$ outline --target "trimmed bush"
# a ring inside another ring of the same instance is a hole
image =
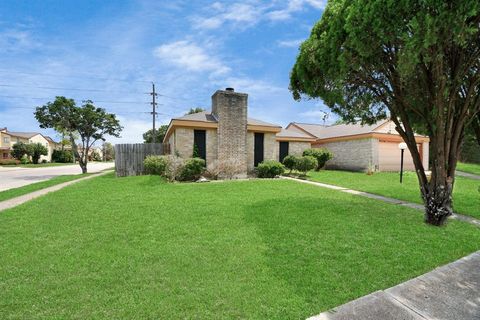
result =
[[[304,156],[310,156],[314,157],[317,161],[316,171],[318,171],[324,167],[327,161],[333,158],[333,154],[328,150],[324,148],[311,148],[313,149],[308,149],[304,150],[303,155]]]
[[[277,161],[273,160],[267,160],[260,163],[257,167],[258,177],[263,178],[273,178],[276,176],[283,174],[285,170],[285,168],[283,164]]]
[[[318,163],[316,158],[312,156],[303,156],[297,159],[299,160],[296,163],[295,169],[303,173],[304,176],[307,172],[314,169],[318,166]]]
[[[204,160],[200,158],[192,158],[185,160],[185,161],[184,165],[180,173],[180,180],[185,181],[194,181],[198,179],[202,174],[205,170],[205,160]]]
[[[283,162],[284,166],[290,170],[289,173],[291,173],[294,168],[295,170],[295,167],[299,157],[292,155],[287,155],[283,160]]]
[[[144,160],[144,169],[146,174],[159,175],[164,176],[165,174],[166,168],[168,164],[168,160],[167,157],[163,156],[159,156],[149,155],[151,156],[147,156]]]
[[[73,162],[73,156],[71,151],[69,150],[53,150],[52,157],[52,162],[65,163],[69,163]]]

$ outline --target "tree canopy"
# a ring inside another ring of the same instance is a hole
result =
[[[96,141],[102,140],[105,141],[105,136],[119,137],[122,127],[114,114],[107,113],[105,109],[96,107],[91,100],[84,101],[81,106],[77,106],[75,100],[59,96],[52,102],[48,102],[46,105],[36,108],[35,117],[40,124],[40,128],[51,128],[65,132],[68,134],[74,154],[78,158],[82,172],[87,173],[88,154],[90,149]],[[78,136],[79,143],[76,142],[76,136]]]
[[[452,212],[451,200],[456,164],[465,130],[480,111],[480,27],[480,2],[476,0],[453,1],[423,0],[330,0],[321,19],[313,28],[310,36],[301,46],[299,55],[291,73],[290,86],[295,100],[302,97],[319,98],[345,121],[352,122],[372,123],[389,117],[395,122],[397,130],[407,144],[413,158],[426,207],[426,221],[433,224],[442,224]],[[415,140],[415,131],[428,134],[431,140],[433,165],[431,182],[427,178]]]
[[[155,133],[156,137],[155,141],[160,144],[163,140],[168,128],[168,125],[161,125],[160,127],[156,129]],[[144,133],[143,134],[144,143],[152,143],[153,141],[153,139],[152,128]]]

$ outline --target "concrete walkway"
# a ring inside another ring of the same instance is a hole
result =
[[[397,205],[405,206],[411,208],[420,210],[424,211],[424,206],[421,204],[413,203],[393,198],[386,197],[370,193],[337,186],[323,183],[282,176],[281,178],[296,181],[302,183],[314,185],[325,188],[336,190],[347,193],[361,196]],[[480,220],[476,219],[472,217],[460,214],[454,213],[450,218],[463,221],[469,223],[473,224],[480,227]]]
[[[105,171],[98,173],[90,175],[86,177],[70,181],[62,183],[36,191],[17,197],[0,202],[0,212],[4,210],[9,209],[44,195],[48,193],[56,191],[73,184],[96,177],[112,172],[110,169],[109,171]]]
[[[478,175],[470,173],[459,171],[457,171],[455,172],[457,176],[466,177],[471,179],[480,180],[480,175]]]
[[[463,320],[480,319],[480,251],[468,256],[413,279],[386,290],[378,291],[312,317],[308,320],[388,320],[438,320],[442,319],[449,320]]]

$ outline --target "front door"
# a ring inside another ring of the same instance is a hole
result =
[[[264,160],[264,134],[262,133],[255,133],[254,142],[254,165],[255,167]]]
[[[279,161],[282,162],[283,162],[284,158],[288,155],[289,151],[289,142],[287,141],[283,141],[279,142]]]
[[[196,151],[198,157],[204,159],[206,162],[206,131],[204,130],[194,130],[194,149],[193,154]]]

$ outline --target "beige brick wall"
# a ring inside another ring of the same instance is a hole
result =
[[[340,169],[356,171],[366,171],[370,164],[374,166],[378,165],[378,139],[369,138],[367,139],[361,139],[342,141],[314,145],[314,147],[325,148],[332,152],[334,156],[331,160],[326,163],[326,168],[333,169]]]
[[[302,155],[304,150],[311,148],[311,143],[309,142],[304,142],[290,141],[289,144],[289,155],[301,156]]]
[[[174,134],[174,146],[172,149],[172,153],[174,154],[178,152],[179,156],[183,158],[188,158],[192,157],[193,151],[194,132],[193,129],[187,128],[176,128]]]
[[[170,145],[171,154],[175,154],[175,151],[179,151],[178,152],[182,158],[191,158],[193,154],[194,133],[194,129],[188,128],[176,128],[173,134],[170,136],[168,141]],[[217,158],[217,133],[216,129],[210,129],[206,131],[206,160],[207,164],[213,163]]]
[[[253,171],[254,167],[254,132],[248,131],[247,134],[247,141],[246,145],[247,151],[247,168],[249,172]]]

